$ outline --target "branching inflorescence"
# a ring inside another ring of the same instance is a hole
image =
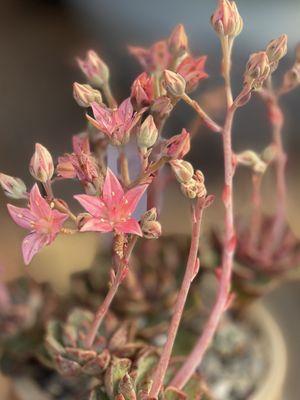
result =
[[[206,324],[192,351],[186,358],[171,380],[170,386],[179,393],[194,374],[211,342],[223,314],[229,306],[233,297],[231,284],[236,247],[246,235],[236,233],[233,198],[233,180],[238,164],[250,167],[253,174],[253,211],[245,244],[242,246],[257,264],[270,265],[286,229],[286,194],[285,171],[286,158],[281,137],[284,120],[279,103],[280,97],[300,84],[299,59],[285,77],[279,89],[273,89],[271,77],[287,50],[287,36],[283,35],[269,44],[265,50],[251,55],[245,69],[242,90],[234,97],[231,87],[231,60],[234,41],[243,29],[243,22],[234,1],[221,0],[210,21],[220,40],[222,52],[221,71],[225,82],[226,114],[224,123],[216,122],[190,95],[207,76],[205,69],[206,56],[194,57],[189,48],[188,40],[183,25],[176,26],[168,39],[157,42],[149,48],[129,47],[130,53],[135,56],[145,70],[132,84],[130,96],[119,104],[111,92],[109,68],[94,51],[89,51],[84,60],[78,59],[78,63],[87,80],[84,84],[74,83],[73,92],[76,102],[86,110],[87,127],[85,132],[73,137],[73,152],[60,156],[55,167],[51,153],[43,146],[37,143],[29,168],[32,176],[37,181],[29,192],[22,180],[0,173],[0,183],[8,197],[28,202],[27,208],[8,205],[9,213],[16,223],[30,232],[23,241],[22,250],[25,263],[29,264],[34,256],[45,246],[50,245],[59,234],[72,234],[91,231],[103,234],[112,232],[112,253],[110,279],[107,295],[92,319],[83,341],[84,350],[92,349],[100,327],[118,290],[131,268],[130,258],[138,239],[158,239],[162,233],[157,202],[157,187],[163,187],[161,170],[168,165],[179,183],[183,194],[191,204],[191,241],[184,276],[176,299],[165,342],[153,374],[148,398],[157,399],[164,388],[166,373],[170,364],[174,342],[182,317],[191,284],[200,269],[198,254],[202,216],[204,211],[213,201],[213,196],[207,196],[203,174],[184,159],[190,149],[191,137],[185,129],[168,139],[164,139],[164,126],[173,109],[182,100],[195,110],[201,122],[213,132],[218,133],[223,142],[224,164],[224,186],[222,198],[225,207],[224,234],[221,239],[222,251],[221,268],[216,299]],[[258,92],[266,103],[273,134],[272,144],[261,156],[249,150],[236,154],[232,147],[232,131],[235,113],[249,101],[254,92]],[[277,206],[267,242],[263,246],[257,241],[263,225],[260,190],[263,173],[273,160],[276,167],[276,192]],[[77,179],[85,192],[74,196],[84,210],[80,214],[73,213],[69,204],[57,197],[54,188],[56,179]],[[108,155],[112,146],[118,150],[118,169],[113,171],[108,166]],[[139,162],[135,169],[129,168],[127,150],[129,146],[135,148]],[[143,195],[147,197],[147,208],[142,215],[137,215],[137,207]]]

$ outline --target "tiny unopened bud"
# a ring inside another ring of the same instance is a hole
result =
[[[158,135],[158,129],[157,129],[152,116],[150,115],[149,115],[142,124],[137,134],[137,143],[139,148],[147,148],[152,147],[155,143],[157,139]]]
[[[169,162],[175,175],[177,180],[181,183],[185,183],[189,182],[192,178],[194,174],[194,169],[192,165],[188,161],[182,160],[173,160]]]
[[[156,239],[160,237],[162,232],[162,228],[160,223],[158,221],[154,220],[155,221],[147,221],[143,223],[141,228],[143,233],[143,236],[147,239]]]
[[[85,59],[83,60],[78,58],[77,61],[80,68],[87,78],[92,85],[101,86],[108,83],[109,77],[109,68],[98,55],[94,50],[88,51]]]
[[[37,180],[43,183],[45,183],[51,179],[53,175],[54,171],[54,166],[51,154],[45,147],[38,143],[35,146],[35,152],[32,157],[30,162],[29,169],[32,176]]]
[[[182,97],[184,95],[186,87],[186,82],[184,78],[179,74],[169,70],[165,70],[164,73],[164,84],[167,91],[171,96],[178,98]]]
[[[28,197],[25,183],[19,178],[17,178],[1,173],[0,174],[0,184],[6,196],[7,196],[14,199],[24,199]]]
[[[184,26],[182,24],[178,24],[173,30],[169,38],[168,43],[171,54],[178,57],[185,53],[188,49],[188,39],[185,30]]]
[[[197,183],[195,179],[192,178],[191,180],[186,183],[182,183],[181,186],[181,190],[182,192],[187,198],[192,199],[196,198],[198,191]]]
[[[242,30],[243,26],[243,21],[239,13],[235,2],[227,0],[220,0],[217,8],[211,18],[211,23],[214,29],[219,36],[229,36],[234,37],[239,35]]]
[[[247,150],[237,155],[237,161],[242,165],[248,166],[252,168],[254,172],[259,173],[264,173],[267,167],[267,164],[254,152],[250,150]]]
[[[266,52],[270,63],[277,62],[285,56],[287,52],[287,39],[288,39],[286,34],[283,34],[278,38],[271,41],[268,45],[266,49]]]
[[[197,197],[205,197],[207,194],[206,186],[205,185],[205,179],[203,174],[200,170],[196,170],[195,174],[194,175],[194,180],[196,181],[197,189]]]
[[[153,221],[155,221],[157,218],[157,211],[155,207],[152,208],[148,210],[143,214],[141,218],[141,222],[142,224],[146,222]]]
[[[85,108],[90,107],[91,103],[95,102],[97,103],[101,103],[102,101],[102,97],[101,93],[97,90],[92,88],[90,85],[86,84],[80,84],[76,82],[73,85],[73,96],[78,105]]]
[[[173,107],[172,103],[169,97],[165,96],[161,96],[155,100],[154,101],[151,107],[151,112],[159,118],[162,119],[166,116],[172,111]]]
[[[277,151],[276,152],[276,147],[273,145],[269,145],[269,146],[265,148],[261,156],[261,159],[267,164],[269,164],[275,159]]]
[[[164,146],[163,153],[167,156],[173,159],[180,159],[182,158],[189,152],[190,148],[190,134],[185,130],[187,129],[183,129],[181,133],[182,134],[176,135],[167,140]]]
[[[270,66],[268,57],[266,52],[261,52],[255,53],[251,55],[248,61],[244,75],[244,84],[249,86],[253,89],[260,89],[265,81],[268,77],[270,73]]]

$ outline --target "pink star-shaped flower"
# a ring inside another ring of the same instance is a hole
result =
[[[25,264],[28,265],[35,254],[45,246],[51,244],[59,233],[64,222],[69,216],[51,208],[47,202],[41,195],[37,184],[35,184],[30,192],[29,201],[29,208],[24,208],[16,207],[10,204],[6,205],[10,214],[15,223],[24,228],[29,230],[30,234],[25,237],[22,244],[22,251]]]
[[[95,102],[91,105],[95,119],[87,115],[88,120],[98,129],[110,138],[114,143],[119,144],[126,142],[129,137],[131,130],[135,125],[140,117],[140,113],[134,113],[130,98],[126,98],[117,109],[112,109],[108,108],[104,105],[96,103]]]
[[[185,58],[179,65],[176,70],[176,72],[183,76],[186,82],[186,89],[188,93],[196,89],[198,85],[201,80],[207,78],[208,76],[204,69],[207,58],[207,56],[202,56],[198,58],[194,58],[194,57],[190,55]]]
[[[137,220],[131,217],[132,214],[135,210],[137,205],[148,185],[141,185],[129,190],[125,193],[119,181],[110,169],[108,168],[104,184],[102,196],[99,197],[86,195],[77,195],[73,197],[93,216],[82,226],[81,231],[94,231],[107,232],[114,231],[117,233],[130,233],[142,236],[142,232]]]

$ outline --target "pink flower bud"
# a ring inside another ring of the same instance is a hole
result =
[[[166,142],[164,146],[163,153],[167,156],[173,159],[180,159],[182,158],[189,152],[190,148],[190,135],[184,128],[181,133],[181,134],[173,136],[168,140]]]
[[[141,218],[141,222],[142,224],[146,222],[153,221],[155,221],[157,218],[157,211],[155,207],[152,208],[148,210],[143,214]]]
[[[215,11],[211,18],[211,23],[214,29],[218,35],[223,36],[229,36],[234,37],[239,35],[242,30],[243,26],[243,21],[239,13],[235,2],[227,0],[220,0],[218,7]]]
[[[187,161],[181,160],[174,160],[169,162],[175,175],[177,179],[180,183],[185,183],[189,182],[192,178],[194,174],[194,169],[192,165]]]
[[[169,70],[165,70],[163,74],[164,74],[164,84],[167,91],[171,96],[178,98],[182,97],[185,92],[186,84],[186,82],[184,78],[179,74]]]
[[[246,70],[244,74],[244,84],[249,86],[253,89],[260,89],[265,81],[268,77],[270,73],[270,65],[267,53],[262,51],[262,52],[255,53],[251,55],[248,62],[246,66]]]
[[[150,115],[149,115],[142,124],[137,134],[137,141],[138,147],[143,148],[147,148],[152,147],[155,143],[157,139],[158,135],[158,129],[157,129],[152,116]]]
[[[144,73],[140,74],[135,80],[132,85],[131,92],[131,99],[132,103],[136,109],[140,109],[144,107],[149,106],[153,99],[154,94],[153,91],[153,77],[148,75],[145,71]]]
[[[190,181],[181,184],[181,190],[182,192],[187,198],[192,199],[196,198],[198,190],[197,185],[197,183],[195,179],[191,179]]]
[[[76,82],[73,85],[73,96],[78,105],[86,108],[91,106],[91,103],[95,102],[100,104],[102,101],[102,97],[101,93],[97,90],[92,88],[90,85],[86,84],[80,84]]]
[[[170,53],[177,57],[183,55],[188,49],[188,39],[185,30],[184,26],[182,24],[178,24],[173,30],[169,38],[168,43]]]
[[[30,162],[29,169],[32,176],[37,180],[43,183],[48,182],[52,178],[54,171],[54,167],[52,157],[48,150],[38,142],[35,146],[35,152],[32,157]]]
[[[276,69],[280,60],[281,59],[286,55],[287,51],[287,35],[283,34],[278,38],[271,41],[268,45],[266,49],[266,51],[269,61],[271,69],[273,73]]]
[[[147,239],[156,239],[160,237],[162,233],[162,229],[161,225],[158,221],[154,220],[155,221],[146,221],[143,223],[141,228],[143,233],[143,237],[144,237]]]
[[[205,179],[203,174],[200,170],[196,170],[195,175],[194,173],[194,178],[196,182],[197,188],[197,197],[204,197],[207,195],[207,191],[205,185]]]
[[[0,184],[6,196],[7,196],[14,199],[24,199],[28,197],[26,188],[25,184],[20,178],[16,178],[2,173],[0,173]]]
[[[165,96],[161,96],[155,100],[154,101],[151,107],[151,112],[157,116],[158,118],[162,119],[166,116],[172,111],[173,107],[172,103],[169,97]]]
[[[98,55],[94,50],[88,51],[85,59],[83,60],[78,58],[77,61],[80,68],[87,78],[89,82],[93,85],[98,86],[102,86],[108,83],[109,77],[109,68]]]

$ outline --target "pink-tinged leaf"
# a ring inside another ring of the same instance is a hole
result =
[[[92,216],[100,218],[106,218],[107,216],[107,209],[105,205],[101,199],[99,197],[87,195],[83,194],[84,195],[75,195],[74,197],[82,206],[85,210],[89,212]]]
[[[22,251],[25,264],[27,265],[29,264],[36,253],[49,243],[49,238],[45,235],[41,235],[37,233],[33,233],[25,237],[22,243]]]
[[[116,204],[116,203],[120,202],[124,195],[124,191],[119,181],[112,171],[108,168],[107,171],[103,188],[103,199],[109,207],[110,203]]]
[[[44,218],[48,218],[51,214],[52,210],[47,202],[41,195],[37,184],[35,184],[31,190],[30,195],[30,208],[33,213],[38,217]]]
[[[124,214],[129,215],[130,215],[134,212],[136,208],[138,203],[146,190],[148,186],[149,185],[140,185],[131,189],[125,193],[124,198],[121,205],[120,206],[120,212],[124,212]]]
[[[29,209],[17,207],[10,204],[8,204],[7,207],[10,215],[16,224],[17,224],[23,228],[30,230],[34,229],[34,223],[36,219],[36,218]]]
[[[80,232],[92,231],[105,232],[109,232],[113,230],[113,226],[112,225],[109,221],[105,220],[102,221],[96,218],[90,218],[83,226],[80,230],[82,231]]]
[[[140,236],[142,236],[142,232],[140,226],[137,221],[133,218],[131,218],[126,221],[117,223],[114,226],[114,230],[118,233],[129,233],[134,234]]]

